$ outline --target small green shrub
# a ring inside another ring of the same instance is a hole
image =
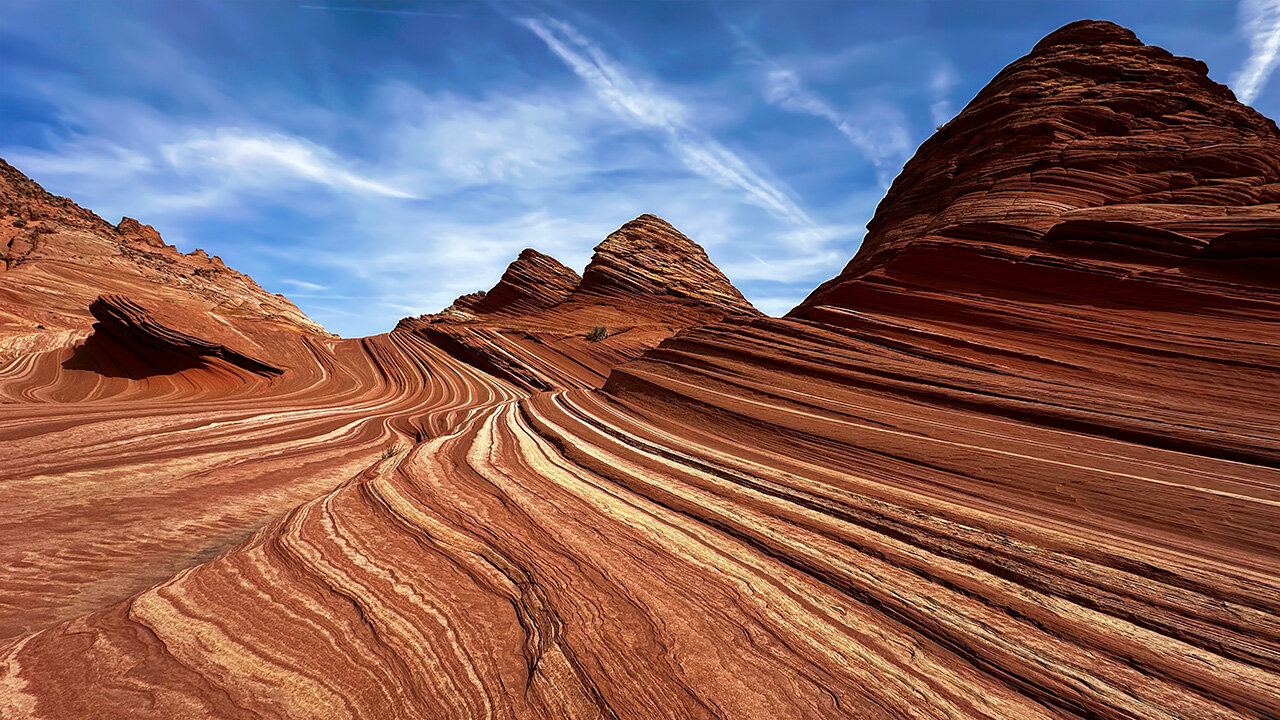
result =
[[[590,342],[598,342],[608,337],[608,332],[606,326],[594,326],[585,337],[586,340]]]
[[[397,456],[402,452],[402,448],[397,445],[384,449],[378,458],[385,460]]]

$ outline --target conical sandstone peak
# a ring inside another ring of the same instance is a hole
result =
[[[1057,46],[1084,47],[1088,46],[1117,45],[1143,46],[1143,44],[1131,30],[1110,21],[1085,19],[1069,23],[1045,36],[1032,48],[1032,54]]]
[[[603,296],[629,296],[667,299],[706,307],[730,315],[759,315],[757,311],[711,261],[702,247],[661,218],[650,214],[644,214],[625,224],[594,248],[594,255],[585,270],[575,294]]]
[[[564,300],[582,280],[577,272],[559,262],[555,258],[528,247],[510,264],[497,284],[468,308],[476,314],[523,312],[550,307]]]
[[[1274,122],[1238,101],[1230,89],[1209,79],[1204,63],[1144,44],[1130,31],[1111,22],[1085,20],[1069,24],[1042,39],[1029,54],[1008,65],[957,115],[917,150],[878,207],[861,249],[839,277],[818,289],[803,305],[812,305],[834,283],[883,263],[904,246],[948,227],[972,223],[1002,223],[1041,234],[1064,219],[1136,223],[1182,233],[1207,242],[1226,232],[1253,230],[1274,219],[1280,198],[1280,135]]]
[[[397,329],[410,329],[422,322],[432,323],[444,320],[475,320],[483,316],[507,316],[524,314],[551,307],[565,300],[581,280],[578,274],[552,257],[531,248],[526,248],[508,266],[499,281],[490,290],[472,292],[457,297],[452,304],[440,312],[405,318],[398,323]]]

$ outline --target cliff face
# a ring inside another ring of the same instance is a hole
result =
[[[106,337],[190,357],[228,380],[214,393],[190,386],[189,373],[117,381],[132,395],[53,403],[64,375],[38,354],[3,366],[0,466],[15,468],[0,486],[0,635],[0,713],[21,717],[650,718],[1070,718],[1252,720],[1280,715],[1280,284],[1276,261],[1274,126],[1207,81],[1196,62],[1177,59],[1109,23],[1078,23],[1056,32],[1005,71],[912,160],[886,199],[857,258],[786,319],[754,317],[687,246],[657,220],[641,218],[603,242],[579,284],[557,303],[522,313],[475,315],[478,297],[449,314],[406,321],[393,333],[353,341],[303,335],[290,344],[246,344],[196,317],[109,297],[98,310]],[[611,337],[591,343],[581,333],[607,324]],[[279,377],[244,360],[278,363]]]

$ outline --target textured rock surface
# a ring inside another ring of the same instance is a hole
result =
[[[65,198],[52,195],[4,161],[0,163],[0,357],[71,344],[86,336],[94,320],[87,308],[101,294],[122,294],[142,303],[151,300],[174,302],[231,319],[268,320],[296,331],[324,332],[286,299],[266,292],[251,279],[226,267],[222,260],[198,250],[185,254],[166,244],[152,227],[126,217],[116,227]]]
[[[137,287],[145,302],[116,294],[96,298],[85,312],[98,322],[78,342],[20,356],[0,367],[0,465],[12,468],[0,490],[0,501],[14,509],[0,524],[0,640],[112,604],[227,549],[282,512],[348,481],[392,448],[407,448],[466,424],[487,409],[529,394],[528,389],[599,386],[612,366],[656,344],[690,320],[655,319],[653,308],[633,317],[622,302],[577,310],[608,321],[616,334],[603,342],[588,342],[579,321],[555,315],[533,321],[515,311],[498,312],[502,324],[480,319],[469,307],[405,322],[392,334],[360,339],[338,339],[267,318],[227,317],[204,304],[172,295],[158,300],[144,281]],[[567,292],[533,287],[536,275],[578,277],[546,256],[526,250],[492,292],[525,283],[515,304],[533,308]],[[719,312],[681,303],[679,313],[718,319]],[[124,221],[128,236],[144,239],[154,232],[135,221]]]
[[[542,253],[526,248],[489,293],[463,296],[442,313],[402,320],[397,331],[416,332],[463,361],[532,391],[601,386],[610,369],[639,355],[681,329],[730,317],[752,317],[760,315],[710,260],[700,246],[657,216],[642,215],[608,236],[596,249],[582,276]],[[595,328],[603,328],[607,338],[597,341],[587,339]]]
[[[511,263],[498,283],[470,308],[477,314],[488,314],[497,312],[520,313],[553,306],[564,300],[582,279],[577,273],[549,256],[530,248],[522,251],[516,260]]]
[[[1236,101],[1230,89],[1209,79],[1204,63],[1143,44],[1128,30],[1107,22],[1080,21],[1048,35],[1026,56],[1008,66],[958,115],[917,150],[880,205],[859,253],[841,275],[825,284],[793,313],[803,318],[841,284],[894,257],[906,246],[927,241],[934,232],[960,224],[997,223],[1044,232],[1063,220],[1114,220],[1182,234],[1205,243],[1227,232],[1274,226],[1280,208],[1280,141],[1275,122]]]
[[[94,327],[95,333],[85,344],[113,342],[134,355],[138,361],[120,368],[143,377],[153,374],[164,374],[196,364],[224,363],[249,372],[265,376],[280,375],[284,370],[233,348],[244,343],[226,329],[211,322],[199,322],[200,317],[178,312],[158,312],[156,308],[144,308],[126,297],[110,295],[100,297],[90,305],[90,312],[99,322]],[[120,356],[105,355],[91,368],[106,375],[120,366]],[[180,327],[188,328],[199,335],[185,332]]]
[[[659,217],[647,213],[624,225],[598,245],[576,291],[578,295],[612,298],[648,297],[713,308],[725,315],[755,315],[759,314],[713,263],[702,248]]]
[[[913,159],[880,208],[866,245],[846,270],[785,320],[736,313],[721,323],[687,329],[612,372],[602,391],[569,384],[538,393],[480,371],[425,339],[417,325],[362,341],[302,336],[265,359],[288,369],[279,379],[205,391],[178,384],[207,367],[115,385],[102,401],[39,402],[82,371],[57,371],[42,354],[0,366],[4,466],[26,469],[0,486],[8,516],[0,520],[0,591],[13,641],[0,650],[0,715],[17,717],[568,718],[1268,718],[1280,715],[1280,428],[1280,279],[1268,168],[1277,131],[1194,70],[1109,23],[1065,27],[1004,73]],[[1054,139],[1081,103],[1063,101],[1086,83],[1104,97],[1206,104],[1144,119],[1139,134],[1086,123],[1068,145],[1096,143],[1132,172],[1052,166],[1039,176],[1026,156],[1074,157]],[[448,320],[432,324],[488,336],[469,345],[539,373],[572,376],[567,353],[539,354],[514,343],[516,329]],[[1187,171],[1199,192],[1089,204],[1125,179]],[[617,313],[604,292],[579,293],[527,317],[565,328]],[[116,585],[142,558],[172,562],[169,578],[126,599]],[[606,272],[597,286],[657,297],[640,274]],[[1175,134],[1229,139],[1188,143],[1170,171],[1151,169]],[[954,184],[916,192],[945,163],[955,159]],[[671,319],[672,303],[635,304],[649,319]],[[1007,131],[956,137],[974,118]],[[1016,98],[1039,105],[1040,138]],[[1023,168],[1017,191],[1000,168]],[[987,183],[963,174],[971,155]]]

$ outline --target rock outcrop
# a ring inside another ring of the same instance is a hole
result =
[[[730,317],[755,317],[760,315],[711,261],[703,248],[655,215],[642,215],[608,236],[596,249],[582,276],[548,256],[528,248],[508,268],[499,283],[486,293],[465,295],[441,313],[402,320],[395,330],[419,334],[469,364],[530,390],[548,390],[600,386],[610,369],[644,352],[681,329]]]
[[[499,282],[470,308],[475,314],[490,314],[500,312],[515,314],[551,307],[563,301],[581,280],[579,274],[549,256],[530,248],[522,251],[516,260],[509,265]]]
[[[126,217],[115,227],[67,199],[53,195],[0,159],[0,283],[0,358],[62,346],[84,339],[94,321],[87,308],[101,294],[121,294],[139,301],[175,302],[207,311],[228,319],[267,320],[296,332],[324,332],[287,299],[264,291],[252,279],[226,267],[222,260],[198,250],[185,254],[168,245],[152,227]]]
[[[139,379],[152,399],[48,402],[60,374],[32,356],[0,366],[0,465],[15,469],[0,486],[0,634],[0,714],[18,717],[545,718],[1069,718],[1255,720],[1280,716],[1280,320],[1273,198],[1276,128],[1205,78],[1198,64],[1143,45],[1121,27],[1092,21],[1062,28],[1005,71],[911,160],[880,208],[858,257],[785,319],[755,317],[698,264],[671,258],[659,275],[639,271],[671,235],[651,219],[604,245],[576,288],[557,304],[520,315],[407,321],[396,332],[354,341],[313,335],[280,345],[284,375],[210,394]],[[620,320],[623,307],[662,344],[613,369],[599,391],[573,366],[584,347],[644,345],[624,331],[588,346],[573,329]],[[472,336],[467,351],[508,363],[505,371],[442,349],[425,328]],[[702,272],[710,292],[664,289]]]
[[[488,291],[477,291],[459,296],[451,305],[440,312],[402,320],[397,329],[410,329],[424,324],[473,320],[480,316],[499,314],[518,315],[553,306],[563,301],[580,282],[578,274],[555,259],[528,247],[507,268],[497,284]]]
[[[166,374],[199,365],[220,362],[256,374],[268,377],[283,374],[283,369],[233,348],[244,343],[244,337],[237,337],[225,326],[194,314],[184,313],[174,308],[166,312],[145,308],[125,297],[108,295],[100,297],[90,305],[90,312],[98,321],[84,349],[87,356],[82,356],[94,369],[105,374],[120,371],[132,377],[144,377],[154,374]],[[102,351],[105,344],[120,348],[120,352]]]
[[[1275,122],[1236,100],[1230,89],[1209,79],[1204,63],[1143,44],[1128,30],[1108,22],[1080,21],[1048,35],[1026,56],[1008,66],[957,115],[917,150],[878,207],[860,251],[843,273],[816,290],[793,314],[807,318],[810,309],[827,302],[838,304],[839,286],[898,256],[911,245],[930,242],[934,233],[961,225],[993,223],[1044,233],[1063,221],[1114,221],[1175,233],[1201,241],[1178,252],[1189,257],[1222,234],[1275,227],[1280,213],[1280,139]]]
[[[662,219],[646,213],[625,224],[594,248],[594,254],[575,292],[580,295],[614,299],[667,301],[712,309],[726,316],[755,316],[760,315],[713,263],[702,248]]]

